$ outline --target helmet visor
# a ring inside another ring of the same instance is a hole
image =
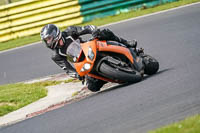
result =
[[[49,46],[51,46],[51,45],[53,42],[53,36],[46,36],[48,37],[44,38],[45,43]]]

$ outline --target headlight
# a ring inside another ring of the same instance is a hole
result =
[[[77,57],[73,57],[73,62],[76,62],[78,58]]]
[[[81,67],[81,72],[89,70],[91,68],[91,64],[87,63],[86,62],[82,68]]]
[[[92,61],[93,60],[95,55],[94,56],[94,52],[93,52],[91,47],[89,47],[88,52],[88,58]]]

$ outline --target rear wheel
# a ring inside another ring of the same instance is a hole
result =
[[[143,55],[143,59],[145,67],[144,72],[145,74],[150,75],[154,74],[158,71],[159,67],[159,63],[156,59],[149,55]]]
[[[105,62],[102,62],[102,63],[99,69],[102,74],[107,77],[112,79],[117,80],[124,82],[138,82],[142,80],[142,77],[140,73],[138,72],[132,72],[128,71],[130,72],[127,71],[127,72],[123,70],[120,70],[120,68],[116,68],[112,66],[111,66]]]

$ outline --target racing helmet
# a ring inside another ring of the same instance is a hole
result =
[[[49,24],[45,25],[42,29],[40,33],[41,39],[46,45],[47,47],[53,50],[57,47],[58,44],[60,39],[61,39],[61,32],[60,30],[56,25],[52,24]]]

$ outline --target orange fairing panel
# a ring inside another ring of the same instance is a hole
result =
[[[96,59],[96,40],[94,40],[89,42],[83,43],[82,42],[81,46],[86,56],[87,59],[88,57],[88,48],[91,47],[95,55],[95,57]],[[95,59],[92,61],[94,62]],[[89,60],[89,59],[88,58],[88,60]]]
[[[86,71],[82,72],[81,73],[81,69],[84,65],[85,63],[85,59],[84,62],[82,62],[74,63],[74,65],[78,74],[81,76],[85,75],[86,74],[88,73]]]
[[[131,52],[126,48],[124,47],[112,45],[107,45],[106,41],[97,41],[97,47],[98,51],[104,51],[118,53],[125,55],[131,62],[132,64],[134,62],[133,59]]]
[[[84,61],[76,63],[74,63],[74,65],[76,69],[76,70],[80,76],[86,75],[88,73],[92,70],[94,63],[94,62],[96,59],[96,40],[95,40],[81,44],[82,49],[85,55],[85,57]],[[88,57],[88,48],[91,47],[95,56],[94,55],[94,59],[91,61]],[[83,67],[85,63],[87,63],[91,64],[91,68],[89,70],[81,72],[81,68]]]

